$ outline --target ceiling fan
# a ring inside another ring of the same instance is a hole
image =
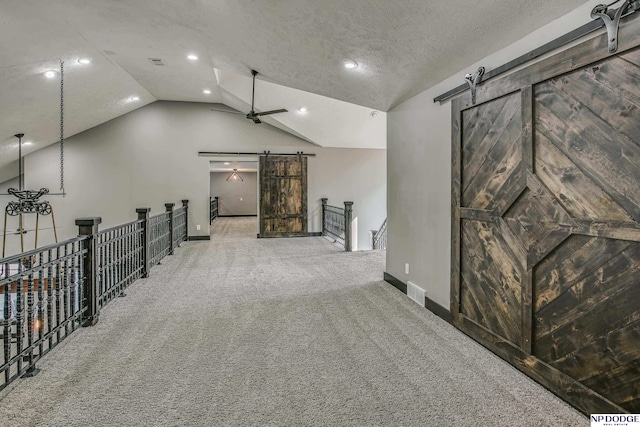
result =
[[[282,109],[272,110],[261,112],[255,112],[254,106],[255,92],[255,85],[256,75],[259,73],[255,70],[250,70],[253,77],[252,98],[251,104],[251,108],[250,112],[245,115],[246,118],[251,120],[257,124],[262,123],[259,117],[279,113],[288,112],[288,109]],[[210,109],[213,111],[223,112],[235,114],[245,114],[245,113],[234,111],[215,109]]]

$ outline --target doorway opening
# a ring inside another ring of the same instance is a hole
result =
[[[210,162],[209,178],[210,182],[210,200],[217,200],[216,213],[217,218],[240,217],[253,218],[256,231],[258,227],[258,215],[259,207],[258,192],[259,182],[257,158],[249,160],[245,158],[241,160],[231,159]]]

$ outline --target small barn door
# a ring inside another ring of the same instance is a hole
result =
[[[260,156],[260,237],[294,237],[307,235],[307,156]]]
[[[470,104],[468,95],[453,102],[453,154],[452,313],[456,325],[585,413],[640,412],[640,49],[629,49],[640,44],[640,17],[634,17],[623,34],[628,34],[626,50],[612,56],[608,54],[606,37],[600,37],[527,69],[483,86],[478,93],[478,105]]]

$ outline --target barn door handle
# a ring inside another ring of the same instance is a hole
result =
[[[469,73],[465,75],[465,79],[469,86],[471,91],[472,99],[472,104],[476,105],[476,86],[480,83],[485,72],[485,68],[481,66],[474,74]]]
[[[608,5],[602,4],[595,6],[591,13],[591,19],[602,19],[605,25],[607,31],[609,52],[612,53],[616,52],[618,48],[618,31],[621,18],[623,14],[628,13],[635,12],[640,6],[638,1],[625,0],[621,7],[609,10],[609,7],[621,0],[617,0]]]

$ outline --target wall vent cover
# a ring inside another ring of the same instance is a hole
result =
[[[151,63],[157,66],[165,66],[165,64],[162,59],[158,58],[148,58]]]
[[[407,281],[407,296],[414,301],[423,307],[425,307],[425,295],[426,295],[425,291],[410,281]]]

